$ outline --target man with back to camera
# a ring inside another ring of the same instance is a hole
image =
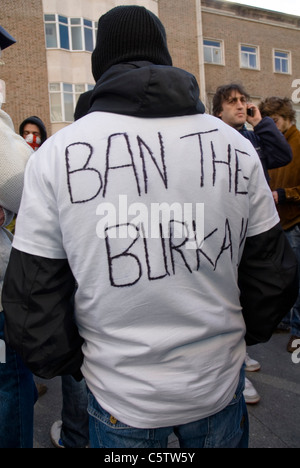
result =
[[[247,409],[243,398],[246,320],[248,341],[267,340],[297,291],[297,264],[280,226],[277,212],[259,160],[252,145],[218,119],[204,114],[204,106],[199,100],[199,88],[194,77],[183,70],[174,67],[167,46],[165,29],[159,19],[144,7],[123,6],[114,8],[99,19],[97,44],[92,56],[92,67],[96,82],[89,114],[47,140],[31,159],[26,174],[26,184],[3,295],[7,320],[6,336],[9,343],[20,349],[19,331],[22,335],[21,351],[32,371],[48,378],[66,373],[85,377],[89,390],[90,438],[92,447],[126,447],[155,448],[167,447],[169,435],[175,431],[181,447],[248,447]],[[259,296],[264,284],[282,281],[278,271],[285,275],[285,283]],[[267,297],[270,314],[264,321],[260,302]],[[75,314],[77,330],[72,315],[72,301],[75,289]],[[30,222],[24,215],[29,209],[34,211]],[[258,260],[254,268],[248,261],[249,256]],[[265,260],[274,257],[276,274],[272,263]],[[25,283],[27,292],[18,286]]]
[[[267,181],[269,180],[268,170],[280,167],[289,164],[292,159],[292,154],[291,149],[274,123],[269,117],[262,118],[259,108],[250,102],[250,97],[242,85],[237,83],[229,83],[231,84],[219,86],[213,98],[213,115],[237,130],[252,143],[260,158]],[[257,404],[260,400],[260,396],[250,380],[246,377],[246,382],[244,394],[245,399],[248,404]],[[260,369],[260,363],[250,357],[247,352],[246,357],[246,370],[250,372],[256,371]],[[248,130],[246,126],[246,122],[252,125],[254,130]]]

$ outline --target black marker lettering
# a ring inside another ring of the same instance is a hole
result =
[[[198,243],[197,234],[195,221],[193,221],[193,230],[195,234],[195,241],[197,245],[196,253],[197,255],[197,270],[199,270],[201,265],[200,255],[203,255],[208,261],[212,266],[214,266],[214,262],[208,255],[208,254],[203,251],[203,247],[202,248]],[[203,246],[204,246],[205,241],[215,233],[219,230],[217,228],[215,229],[207,235],[204,238]]]
[[[164,239],[162,235],[162,227],[160,223],[160,239],[149,239],[149,237],[147,241],[145,234],[143,225],[141,225],[142,235],[144,242],[145,257],[147,266],[148,278],[150,281],[164,278],[165,276],[169,275],[167,268],[167,260],[166,256],[165,243]],[[156,276],[152,276],[153,272],[153,269],[156,269],[160,267],[160,255],[157,254],[156,248],[157,242],[161,242],[162,253],[164,261],[164,266],[165,272]],[[153,250],[148,248],[151,246],[154,246],[153,251],[155,252],[153,264],[152,264],[150,256],[150,250]],[[157,261],[158,258],[158,263]]]
[[[176,245],[174,242],[175,236],[175,223],[180,224],[180,229],[185,228],[188,232],[188,229],[185,223],[180,221],[170,220],[169,226],[170,234],[169,241],[171,258],[173,274],[175,274],[175,265],[173,252],[174,250],[180,254],[183,260],[185,266],[191,274],[192,270],[189,265],[181,248],[182,247],[188,242],[189,238],[189,233],[187,232],[185,239],[179,244]],[[175,237],[178,238],[178,236]]]
[[[200,187],[204,187],[204,154],[202,140],[202,135],[206,135],[214,132],[218,132],[220,130],[216,129],[211,130],[203,132],[199,132],[182,136],[180,139],[196,136],[198,137],[199,146],[200,150]]]
[[[228,250],[229,248],[230,252],[230,257],[232,261],[233,255],[233,248],[232,241],[231,230],[230,225],[228,219],[226,219],[225,226],[225,232],[222,246],[219,254],[216,259],[215,264],[214,270],[216,270],[217,266],[217,264],[224,251]]]
[[[139,146],[140,152],[140,156],[142,160],[144,180],[145,193],[148,193],[148,178],[147,174],[146,163],[143,147],[147,150],[159,174],[160,178],[161,178],[166,189],[168,188],[168,184],[167,173],[165,162],[165,154],[163,141],[162,136],[160,132],[158,132],[158,135],[160,147],[160,154],[161,158],[162,170],[159,166],[156,159],[155,160],[154,154],[150,147],[144,142],[140,136],[137,136],[137,141]]]
[[[121,225],[111,226],[105,229],[106,234],[105,238],[110,280],[111,285],[115,287],[126,287],[134,285],[139,281],[142,275],[142,268],[141,263],[137,255],[128,252],[140,238],[139,228],[130,223]],[[136,231],[136,239],[130,239],[130,245],[120,253],[112,255],[112,251],[111,244],[113,243],[113,239],[109,237],[109,231],[113,228],[114,235],[117,239],[117,245],[119,245],[118,237],[118,233],[120,233],[120,229],[131,227]]]
[[[236,157],[236,163],[235,182],[235,194],[246,195],[248,194],[248,192],[244,190],[245,191],[239,191],[239,173],[242,172],[240,168],[239,167],[239,154],[242,155],[244,155],[249,157],[251,156],[247,153],[236,149],[235,151]],[[243,175],[243,179],[245,180],[249,180],[249,178]]]
[[[106,169],[105,173],[104,182],[103,197],[105,197],[107,189],[108,183],[108,179],[110,171],[128,168],[131,168],[136,182],[137,191],[139,196],[141,195],[137,171],[134,160],[133,154],[128,135],[125,133],[117,133],[109,136],[108,141],[106,155]],[[124,164],[120,164],[120,154],[124,160]],[[113,147],[113,142],[118,145],[115,150]],[[113,164],[113,159],[115,159],[116,163],[117,164]],[[123,147],[120,150],[120,144]],[[124,142],[125,144],[125,152],[124,149]]]
[[[216,167],[217,169],[217,164],[221,164],[229,166],[228,167],[228,171],[229,187],[229,192],[231,192],[231,181],[232,177],[231,162],[231,147],[232,146],[228,145],[227,157],[227,161],[217,160],[216,155],[214,149],[213,142],[211,142],[212,151],[213,159],[213,186],[215,186],[216,180],[216,176],[217,172]]]
[[[70,199],[72,204],[81,203],[85,203],[97,197],[102,189],[102,178],[100,172],[94,168],[88,167],[93,153],[93,147],[87,143],[82,143],[78,142],[72,144],[67,147],[65,152],[67,175],[67,182]]]

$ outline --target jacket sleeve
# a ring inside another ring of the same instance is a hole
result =
[[[291,148],[284,136],[278,129],[275,124],[273,120],[269,117],[264,117],[258,125],[254,129],[255,135],[259,137],[263,156],[264,157],[267,169],[273,169],[285,166],[291,162],[293,157]]]
[[[288,242],[280,223],[270,230],[261,234],[247,238],[239,269],[239,277],[240,297],[246,328],[246,345],[252,345],[268,341],[271,337],[274,330],[296,301],[299,291],[298,264],[295,255]]]
[[[5,339],[8,345],[18,352],[27,366],[34,374],[43,378],[50,379],[59,375],[72,375],[79,380],[81,376],[80,369],[83,359],[81,348],[83,341],[79,334],[74,318],[74,305],[75,281],[67,260],[63,259],[49,259],[28,254],[17,250],[13,247],[5,278],[2,297],[5,317]]]
[[[278,188],[276,189],[278,194],[278,204],[281,204],[286,202],[296,204],[300,204],[300,186],[295,186],[297,187],[285,188]]]

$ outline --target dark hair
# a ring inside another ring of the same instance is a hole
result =
[[[285,120],[289,120],[294,123],[296,122],[296,113],[293,107],[292,101],[288,98],[282,98],[273,96],[266,99],[260,103],[259,107],[262,117],[271,116],[277,114],[284,118]]]
[[[222,111],[222,106],[224,101],[227,101],[231,95],[232,91],[236,91],[245,96],[248,101],[250,97],[249,95],[245,90],[242,84],[236,83],[229,83],[231,84],[223,85],[218,87],[215,94],[213,98],[213,107],[212,112],[214,116],[219,117],[219,115]]]

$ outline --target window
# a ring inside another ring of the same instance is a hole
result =
[[[74,51],[85,51],[92,52],[96,44],[97,26],[97,22],[96,22],[82,18],[68,18],[64,16],[53,14],[46,14],[44,17],[45,24],[46,46],[48,48],[59,48]]]
[[[93,89],[95,85],[83,84],[57,83],[49,83],[50,101],[50,109],[51,121],[52,123],[59,122],[73,122],[74,118],[74,113],[77,102],[80,95],[86,91]]]
[[[63,49],[65,49],[69,50],[70,49],[69,34],[68,22],[68,18],[61,16],[58,17],[59,21],[59,27],[60,43],[60,47]]]
[[[51,122],[61,122],[63,121],[62,110],[61,102],[60,85],[59,83],[51,83],[53,84],[49,84],[50,100],[50,112]]]
[[[241,45],[240,48],[240,54],[241,68],[245,68],[249,69],[258,70],[259,68],[259,59],[258,48],[254,46],[245,45]]]
[[[49,48],[57,48],[58,46],[57,38],[56,19],[56,15],[45,15],[45,27],[46,43],[46,47]]]
[[[63,83],[63,103],[64,109],[63,107],[64,120],[67,122],[71,122],[75,119],[73,119],[74,111],[75,108],[73,102],[73,86],[74,85],[70,84]]]
[[[92,21],[89,21],[84,19],[84,30],[85,46],[85,50],[92,52],[94,48],[93,41],[93,25]]]
[[[79,18],[71,18],[71,30],[72,46],[72,50],[83,50],[83,40],[82,36],[81,19]]]
[[[223,60],[223,42],[219,41],[204,39],[203,46],[204,44],[204,59],[205,63],[216,64],[220,65],[224,63]]]
[[[274,50],[274,69],[275,73],[291,74],[291,65],[290,52],[281,51],[277,50]]]
[[[75,99],[76,105],[78,100],[78,99],[80,95],[84,93],[86,90],[86,86],[83,84],[76,84],[74,90],[75,88]]]

